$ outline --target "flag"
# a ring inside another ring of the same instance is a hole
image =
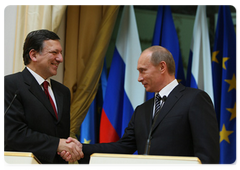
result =
[[[188,73],[187,78],[188,83],[187,85],[191,87],[196,88],[203,90],[208,93],[208,94],[214,103],[213,96],[213,88],[212,77],[211,58],[210,45],[208,27],[207,19],[206,14],[206,6],[198,6],[195,20],[194,24],[192,42],[190,50],[190,53],[188,65]]]
[[[107,84],[107,74],[106,59],[105,57],[104,64],[100,80],[100,86],[96,95],[96,96],[91,104],[84,120],[81,125],[80,130],[80,136],[79,140],[81,143],[90,144],[98,143],[99,141],[99,123],[101,111],[103,103],[103,100],[105,96]]]
[[[134,10],[133,6],[124,6],[123,12],[117,37],[116,44],[108,79],[108,83],[106,91],[106,98],[105,96],[102,112],[100,126],[100,143],[107,142],[114,142],[120,139],[124,132],[125,127],[126,128],[137,105],[144,103],[144,95],[145,91],[143,86],[137,80],[138,77],[137,64],[138,59],[141,53],[141,50],[136,21]]]
[[[219,8],[217,25],[216,29],[214,46],[212,56],[212,71],[214,90],[215,108],[219,124],[220,136],[220,163],[227,164],[235,162],[236,158],[236,35],[233,24],[229,6],[220,6]]]
[[[152,45],[159,45],[164,47],[168,49],[172,54],[175,61],[175,75],[176,79],[184,85],[185,85],[185,79],[183,67],[182,60],[179,43],[177,34],[172,16],[171,10],[170,6],[159,6],[158,9],[155,26],[154,34],[153,38]],[[146,96],[146,100],[148,100],[154,96],[154,93],[147,92]]]

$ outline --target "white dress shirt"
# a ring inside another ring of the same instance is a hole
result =
[[[49,93],[49,94],[51,97],[54,103],[55,107],[57,111],[58,113],[58,111],[55,98],[52,90],[51,85],[50,78],[46,79],[46,80],[42,78],[42,77],[32,70],[30,68],[26,67],[34,77],[40,86],[41,86],[44,92],[44,89],[42,85],[43,82],[46,81],[49,83],[48,89]]]
[[[168,97],[168,96],[173,89],[178,85],[178,83],[176,79],[173,80],[173,81],[166,86],[159,92],[158,92],[161,97],[165,96]],[[155,113],[155,97],[154,98],[153,113],[153,117]],[[155,93],[155,95],[156,97],[157,93]],[[161,102],[160,105],[162,102],[161,100]]]

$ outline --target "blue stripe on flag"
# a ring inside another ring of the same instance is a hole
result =
[[[123,101],[124,99],[123,103],[124,102],[123,106],[123,110],[122,125],[122,130],[121,137],[124,133],[124,131],[126,127],[127,127],[130,120],[134,111],[130,101],[125,91],[124,92],[124,97]]]
[[[124,84],[125,64],[117,49],[116,47],[113,56],[111,67],[109,74],[108,83],[106,91],[106,96],[104,102],[103,107],[108,118],[112,125],[115,129],[120,137],[121,137],[122,121],[123,103],[124,85]]]

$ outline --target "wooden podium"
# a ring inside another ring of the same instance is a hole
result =
[[[90,160],[90,164],[201,164],[201,161],[196,157],[190,157],[170,156],[163,156],[143,155],[139,155],[119,154],[105,154],[95,153],[91,155]]]
[[[11,164],[41,164],[40,162],[32,153],[28,152],[4,152],[4,158],[6,163]]]

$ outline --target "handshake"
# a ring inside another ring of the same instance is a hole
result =
[[[58,155],[60,155],[65,161],[74,162],[78,160],[79,160],[84,157],[84,155],[82,151],[82,144],[77,140],[73,138],[69,137],[68,139],[60,139],[59,144],[57,150]]]

